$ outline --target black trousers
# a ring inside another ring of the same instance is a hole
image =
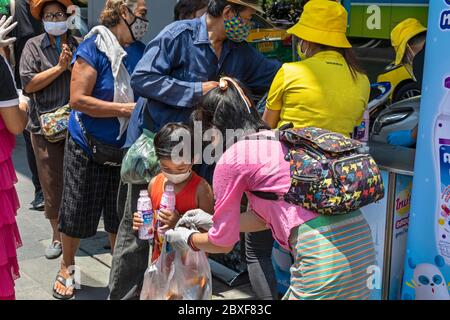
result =
[[[271,229],[266,231],[245,234],[245,253],[249,277],[252,287],[257,299],[262,300],[277,300],[278,298],[276,277],[272,262],[272,250],[274,242]]]

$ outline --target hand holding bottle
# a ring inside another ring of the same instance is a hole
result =
[[[174,229],[178,222],[180,218],[180,215],[176,210],[172,211],[165,209],[161,209],[159,212],[158,219],[161,223],[162,227],[161,228],[162,231],[166,231],[172,229]]]

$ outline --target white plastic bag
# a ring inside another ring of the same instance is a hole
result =
[[[143,285],[140,298],[142,300],[211,300],[212,296],[212,278],[210,266],[205,252],[196,252],[192,250],[178,251],[173,251],[167,252],[166,247],[166,242],[163,246],[163,251],[158,259],[145,272]]]

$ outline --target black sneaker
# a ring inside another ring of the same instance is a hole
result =
[[[36,189],[35,193],[35,197],[34,198],[30,203],[31,206],[34,206],[35,203],[39,193],[42,193],[42,191],[37,191]]]
[[[32,210],[40,211],[44,211],[45,207],[45,203],[44,196],[42,191],[40,191],[36,193],[35,198],[31,204],[32,206]]]

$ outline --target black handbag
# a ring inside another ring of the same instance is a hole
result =
[[[100,165],[114,167],[121,167],[122,161],[124,154],[124,150],[113,146],[108,145],[98,140],[88,133],[83,124],[77,113],[75,111],[75,117],[80,126],[83,133],[85,137],[92,156],[92,160],[96,163]]]

